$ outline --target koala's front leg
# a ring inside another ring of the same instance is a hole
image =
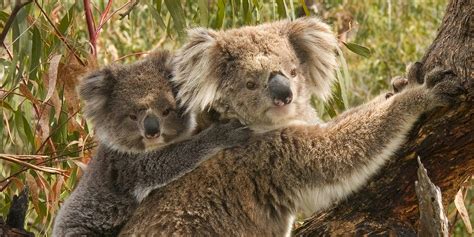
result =
[[[312,171],[310,179],[315,183],[308,184],[303,190],[300,202],[303,210],[309,208],[314,211],[325,207],[336,200],[344,197],[362,186],[375,173],[380,169],[383,165],[404,142],[407,134],[421,114],[438,106],[446,106],[453,102],[460,91],[459,80],[448,71],[436,69],[428,74],[423,85],[409,85],[404,90],[381,102],[370,103],[347,115],[342,114],[342,118],[329,123],[314,135],[312,144],[299,145],[302,147],[308,147]],[[307,199],[315,195],[322,200],[312,201]],[[309,137],[303,134],[290,137]],[[316,202],[317,206],[311,208],[311,202]],[[312,131],[304,131],[308,134]]]
[[[231,147],[240,145],[248,141],[252,133],[248,128],[244,128],[238,121],[233,121],[226,124],[215,124],[187,140],[169,145],[157,151],[141,154],[139,158],[135,162],[133,166],[129,167],[137,176],[137,184],[134,193],[138,201],[142,200],[154,189],[161,187],[191,171],[196,168],[199,164],[211,157],[220,150]]]

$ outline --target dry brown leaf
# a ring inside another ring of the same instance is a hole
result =
[[[462,189],[460,189],[457,193],[455,197],[454,203],[463,221],[466,228],[466,231],[470,234],[472,234],[472,226],[471,224],[469,215],[464,203],[464,199]]]
[[[30,101],[35,104],[38,105],[40,104],[38,100],[33,95],[25,84],[21,83],[20,82],[19,88],[20,92]]]
[[[80,111],[80,100],[76,90],[77,85],[79,84],[80,80],[92,67],[82,65],[78,62],[76,58],[71,55],[68,56],[63,64],[60,64],[58,71],[58,79],[61,87],[64,89],[63,93],[65,101],[67,106],[68,116],[69,117],[74,116],[77,111]],[[82,134],[84,133],[83,128],[76,120],[74,117],[68,121],[68,131],[78,131]]]
[[[43,176],[43,174],[35,171],[37,177],[36,181],[38,186],[41,186],[41,192],[42,190],[45,194],[46,202],[47,206],[46,211],[46,215],[48,215],[50,208],[51,210],[51,205],[49,197],[49,194],[52,192],[51,187],[48,182],[47,182]]]
[[[49,138],[50,132],[50,127],[49,116],[51,108],[49,105],[43,105],[42,108],[40,115],[40,118],[38,118],[37,137],[41,138],[40,139],[40,144],[41,144],[46,141],[45,140]]]
[[[58,68],[60,60],[62,56],[63,55],[57,54],[59,55],[55,55],[51,58],[49,67],[48,72],[49,81],[48,84],[48,89],[47,94],[44,101],[46,103],[53,95],[56,89],[56,85],[58,73]]]
[[[74,163],[80,168],[82,172],[86,172],[84,171],[86,170],[88,165],[85,163],[78,160],[73,160]]]
[[[41,211],[39,205],[39,191],[38,186],[36,182],[34,177],[28,172],[25,173],[25,178],[27,183],[29,187],[31,200],[33,204],[33,206],[35,210],[38,214],[42,212]]]
[[[55,109],[55,113],[54,118],[56,121],[58,120],[62,109],[62,105],[61,101],[57,92],[57,90],[54,90],[54,91],[51,98],[50,97],[51,106]],[[47,74],[43,74],[43,82],[45,87],[47,87],[49,85],[50,79],[48,75]],[[44,103],[48,102],[45,99]]]
[[[54,215],[58,206],[60,199],[61,190],[64,183],[64,179],[63,176],[57,176],[57,178],[56,183],[55,181],[52,188],[52,192],[50,192],[50,200],[51,202],[50,213]]]

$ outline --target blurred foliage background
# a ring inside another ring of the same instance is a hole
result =
[[[141,0],[52,1],[48,0],[0,0],[0,32],[7,32],[6,37],[0,48],[0,119],[0,216],[6,216],[12,197],[28,185],[30,189],[30,207],[27,213],[27,229],[41,236],[50,233],[53,219],[60,205],[73,189],[81,175],[81,167],[85,167],[91,156],[91,151],[95,145],[92,131],[81,115],[80,103],[75,92],[75,87],[82,74],[109,63],[127,63],[156,48],[177,49],[185,39],[185,30],[189,27],[199,26],[223,29],[245,25],[252,25],[283,18],[294,18],[306,15],[317,15],[330,23],[340,39],[342,51],[339,58],[341,68],[338,74],[339,82],[334,89],[334,99],[326,105],[315,104],[327,117],[333,116],[347,107],[359,104],[387,89],[391,78],[397,75],[403,75],[407,64],[420,58],[434,38],[448,0],[414,0],[410,1],[378,0],[359,1],[341,0],[271,0],[267,1],[249,0]],[[458,210],[465,206],[470,214],[474,213],[473,180],[468,180],[459,194],[457,206],[451,205],[449,211],[451,230],[455,236],[470,236],[471,228],[468,219],[463,222]],[[28,3],[12,18],[16,5],[21,3]],[[11,17],[13,21],[7,31],[8,22]]]

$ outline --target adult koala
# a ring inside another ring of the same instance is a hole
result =
[[[256,134],[247,143],[235,148],[223,150],[188,174],[151,194],[141,205],[122,231],[122,235],[149,235],[168,236],[172,235],[237,236],[274,236],[289,234],[296,210],[320,211],[361,187],[391,156],[401,145],[407,133],[421,114],[435,107],[448,105],[458,90],[458,82],[454,80],[439,80],[446,75],[444,71],[436,71],[426,77],[423,85],[418,85],[414,77],[409,78],[411,83],[402,91],[386,99],[382,96],[373,101],[350,110],[324,125],[306,122],[280,129],[277,123],[273,124],[275,130]],[[203,109],[211,108],[227,117],[235,117],[251,127],[260,127],[257,121],[263,114],[266,124],[276,117],[272,106],[281,106],[279,102],[273,104],[275,92],[269,86],[276,73],[296,82],[288,84],[293,94],[292,100],[295,104],[301,94],[297,88],[316,88],[315,93],[322,98],[329,93],[333,65],[326,62],[334,62],[336,42],[327,25],[314,18],[305,18],[291,22],[285,21],[220,32],[199,29],[191,32],[190,40],[181,53],[186,59],[180,63],[176,79],[180,86],[182,100],[191,107]],[[283,108],[288,112],[276,114],[294,116],[291,108]],[[253,90],[253,85],[269,90]],[[290,72],[296,68],[296,76]],[[325,74],[320,70],[328,67]],[[297,116],[287,121],[296,121]],[[196,49],[202,52],[193,54]]]

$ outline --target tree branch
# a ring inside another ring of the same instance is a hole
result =
[[[420,80],[425,74],[437,66],[452,70],[461,81],[464,94],[459,97],[459,102],[450,108],[445,108],[430,112],[421,118],[408,136],[408,140],[387,166],[382,169],[364,188],[330,210],[315,215],[294,232],[298,236],[353,235],[368,235],[372,234],[389,235],[415,235],[420,224],[419,207],[416,195],[414,183],[417,179],[417,163],[416,159],[418,155],[423,158],[423,163],[430,174],[432,182],[441,189],[444,209],[453,201],[456,194],[465,180],[474,174],[474,70],[472,59],[472,51],[473,39],[472,22],[474,15],[474,3],[470,0],[452,0],[448,5],[445,16],[437,36],[421,61],[422,66],[420,71],[409,73],[417,75]]]

